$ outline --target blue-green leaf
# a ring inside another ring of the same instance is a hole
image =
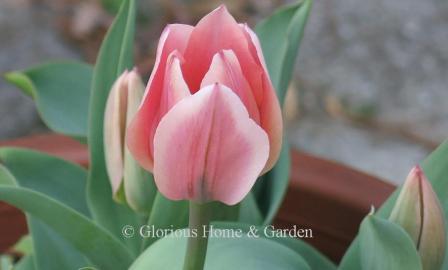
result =
[[[22,257],[14,266],[12,270],[33,270],[37,269],[35,268],[33,255],[29,255]]]
[[[188,226],[188,220],[189,206],[188,201],[172,201],[166,198],[159,192],[157,192],[150,215],[148,223],[148,226],[153,226],[155,230],[172,229],[177,229],[184,228]],[[159,239],[155,237],[148,237],[145,238],[143,247],[145,248],[149,246],[157,240]]]
[[[70,243],[87,257],[89,261],[101,269],[116,270],[126,269],[132,262],[134,257],[126,247],[114,237],[83,215],[51,198],[41,193],[26,188],[16,187],[8,185],[0,185],[0,200],[4,201],[28,213],[47,225]],[[52,269],[61,269],[63,268],[49,268]],[[63,269],[72,269],[72,267]]]
[[[298,254],[305,260],[312,270],[336,270],[336,266],[328,259],[313,247],[301,239],[289,237],[272,237],[272,234],[271,234],[273,227],[267,226],[255,226],[251,224],[234,223],[224,222],[216,222],[212,224],[217,228],[222,229],[240,229],[246,234],[250,232],[251,228],[256,228],[258,232],[257,235],[261,237],[267,238],[271,240],[279,243],[289,248],[294,251]]]
[[[0,270],[5,269],[11,269],[13,266],[13,260],[12,256],[8,255],[1,255],[0,253]]]
[[[274,238],[273,240],[283,245],[288,247],[296,252],[302,256],[308,264],[312,270],[336,270],[336,267],[333,262],[332,262],[317,250],[313,247],[304,241],[300,239],[293,238],[287,237],[289,238]]]
[[[269,73],[281,104],[283,103],[287,88],[292,76],[298,50],[304,31],[304,30],[312,4],[312,0],[302,0],[290,6],[284,7],[278,10],[272,15],[259,23],[256,27],[256,32],[259,38]]]
[[[49,155],[25,149],[9,148],[2,148],[0,151],[0,160],[9,170],[14,177],[17,185],[37,191],[47,195],[72,208],[86,216],[89,216],[85,195],[86,179],[86,171],[79,166]],[[34,217],[27,215],[28,226],[33,239],[32,244],[36,269],[62,269],[76,267],[80,267],[86,264],[84,256],[62,237],[53,231],[50,227]]]
[[[61,202],[88,217],[90,216],[86,201],[86,197],[85,193],[87,173],[85,169],[77,165],[50,155],[32,150],[20,148],[5,147],[7,148],[0,148],[0,160],[13,176],[16,180],[19,186],[31,189],[45,194]]]
[[[239,211],[239,216],[238,221],[243,223],[255,225],[264,223],[263,222],[263,216],[259,208],[255,197],[254,192],[250,192],[243,200],[240,204]]]
[[[413,241],[406,232],[398,225],[385,219],[380,218],[372,215],[368,215],[361,224],[360,231],[360,242],[359,247],[360,249],[362,270],[396,270],[400,269],[407,270],[422,270],[420,258]]]
[[[29,235],[22,236],[12,249],[15,252],[22,253],[20,254],[27,255],[33,253],[33,244],[31,235],[27,234]]]
[[[92,67],[86,64],[75,62],[51,62],[21,71],[12,72],[5,74],[6,80],[20,88],[26,94],[30,96],[35,100],[38,111],[42,119],[50,129],[56,132],[68,135],[85,140],[87,133],[87,119],[90,91],[90,86],[92,78]]]
[[[128,207],[118,204],[112,199],[112,193],[106,170],[103,141],[103,120],[106,101],[111,87],[119,75],[126,69],[132,68],[133,58],[133,45],[135,22],[135,0],[124,0],[120,9],[101,46],[94,69],[89,114],[89,130],[88,141],[90,153],[90,172],[89,170],[87,193],[88,203],[95,221],[108,230],[117,237],[121,236],[121,230],[124,225],[135,225],[139,224],[137,217]],[[125,243],[132,249],[135,254],[139,252],[142,238],[136,237],[126,239]]]
[[[209,242],[204,270],[224,270],[228,269],[237,270],[311,270],[306,262],[301,256],[290,249],[274,241],[263,238],[254,238],[244,236],[233,238],[210,238]],[[134,263],[130,269],[135,270],[155,269],[160,270],[181,270],[185,253],[187,238],[183,237],[166,237],[159,240],[148,248]],[[184,229],[183,234],[188,233]]]

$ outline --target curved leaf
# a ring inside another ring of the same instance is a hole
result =
[[[86,140],[85,139],[87,135],[87,119],[90,91],[90,87],[92,76],[92,66],[83,63],[73,62],[51,62],[21,71],[12,72],[5,74],[6,80],[20,88],[24,93],[30,96],[35,100],[38,111],[42,119],[50,129],[57,132]]]
[[[103,119],[106,101],[111,87],[118,76],[127,68],[132,68],[134,30],[135,26],[135,0],[124,0],[119,12],[102,43],[94,70],[92,85],[92,95],[90,101],[89,118],[89,130],[88,139],[90,155],[90,169],[88,178],[87,193],[89,207],[95,220],[102,226],[106,228],[114,235],[118,237],[121,236],[121,228],[125,225],[134,225],[139,224],[137,216],[126,206],[117,204],[112,198],[112,193],[106,170],[103,142]],[[126,244],[131,247],[135,255],[140,251],[141,239],[137,237],[126,239]]]
[[[265,228],[270,229],[269,227],[257,227],[258,231],[262,233],[257,234],[261,237],[264,237],[281,244],[289,248],[294,251],[298,254],[305,260],[312,270],[335,270],[336,266],[328,259],[313,247],[307,243],[302,240],[297,238],[287,237],[269,237],[263,232]],[[218,222],[213,224],[214,226],[221,229],[242,229],[244,233],[248,233],[253,225],[237,223],[230,223]]]
[[[86,197],[85,193],[87,173],[85,169],[75,164],[50,155],[32,150],[20,148],[6,147],[0,149],[0,161],[8,168],[9,172],[13,175],[19,186],[28,188],[42,193],[61,202],[88,217],[90,216],[86,201]]]
[[[0,185],[16,186],[16,181],[14,177],[6,167],[0,163]]]
[[[259,208],[253,191],[252,191],[248,193],[248,194],[243,200],[240,204],[238,221],[243,223],[250,224],[262,224],[263,222],[263,216]]]
[[[281,104],[283,103],[287,88],[292,76],[298,50],[304,31],[304,30],[312,4],[312,0],[304,0],[290,6],[279,9],[272,15],[258,24],[256,27],[256,32],[259,38],[270,76]]]
[[[288,247],[296,252],[302,256],[307,262],[311,269],[316,270],[336,270],[336,267],[333,262],[332,262],[317,250],[313,247],[304,241],[300,239],[290,238],[275,238],[273,240],[283,245]]]
[[[89,216],[85,195],[86,172],[83,168],[79,166],[49,155],[30,150],[15,148],[2,148],[0,151],[0,161],[4,163],[14,177],[19,186],[28,188],[45,194],[72,208],[86,216]],[[80,267],[86,264],[86,258],[63,238],[58,234],[53,231],[50,227],[34,217],[27,215],[28,226],[33,239],[32,243],[35,263],[37,269],[65,269],[69,268]]]
[[[407,233],[399,226],[392,222],[372,215],[368,215],[361,224],[360,231],[360,242],[359,246],[361,253],[361,265],[363,270],[378,270],[376,269],[389,270],[403,269],[410,270],[421,270],[422,267],[419,255],[413,242]]]
[[[270,270],[274,269],[279,270],[309,270],[310,268],[302,257],[290,249],[275,242],[264,238],[253,238],[245,236],[234,238],[210,238],[209,242],[204,270],[223,270],[227,269],[238,270]],[[153,269],[162,270],[181,270],[183,265],[183,258],[185,254],[187,237],[168,236],[159,240],[148,248],[134,263],[130,269],[135,270]],[[180,235],[188,233],[184,229]]]
[[[17,262],[12,269],[13,270],[35,270],[34,261],[33,255],[27,255],[20,259],[21,260]]]
[[[113,236],[99,227],[85,216],[49,197],[41,193],[36,192],[26,188],[17,187],[4,185],[0,185],[0,200],[4,201],[21,209],[46,224],[74,246],[78,250],[84,254],[92,263],[102,269],[119,270],[126,269],[133,262],[133,257],[129,250]]]
[[[0,253],[0,269],[11,269],[13,266],[13,260],[12,256],[8,255],[1,255]]]
[[[31,235],[27,234],[29,235],[22,236],[12,249],[15,252],[17,252],[24,255],[29,255],[33,253],[33,244],[32,240]]]
[[[353,241],[350,246],[347,250],[342,259],[339,265],[338,269],[340,270],[344,270],[361,269],[361,262],[359,246],[359,237],[357,236]]]
[[[149,226],[154,226],[155,229],[179,229],[184,228],[188,226],[188,221],[189,205],[188,201],[172,201],[166,198],[159,192],[157,192],[150,215],[148,223]],[[143,249],[149,246],[159,238],[145,238],[143,242]]]

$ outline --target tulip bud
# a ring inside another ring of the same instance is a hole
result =
[[[444,215],[437,197],[420,167],[416,166],[411,171],[406,180],[398,197],[389,219],[401,226],[406,230],[415,244],[420,256],[424,270],[439,270],[443,262],[445,251],[445,232]]]
[[[145,87],[139,75],[135,69],[129,72],[125,71],[116,81],[111,90],[107,101],[104,119],[104,148],[107,171],[111,182],[113,197],[117,202],[126,202],[133,209],[138,212],[148,213],[150,209],[156,190],[154,182],[151,175],[140,167],[129,152],[125,144],[126,128],[130,120],[136,112],[142,99]]]

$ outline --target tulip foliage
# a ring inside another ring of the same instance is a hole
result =
[[[288,237],[248,237],[254,228],[261,230],[273,220],[287,188],[289,175],[289,147],[283,138],[281,110],[311,5],[311,0],[304,0],[280,9],[257,25],[254,32],[248,25],[237,23],[224,6],[220,6],[193,26],[177,24],[168,25],[160,36],[155,65],[146,87],[134,67],[133,56],[136,9],[135,0],[124,0],[119,11],[102,44],[94,67],[78,62],[53,62],[22,71],[6,73],[5,78],[34,99],[41,117],[50,129],[72,137],[88,145],[90,157],[88,170],[70,162],[44,153],[18,148],[0,148],[0,199],[21,209],[26,213],[29,232],[29,248],[21,250],[24,255],[13,269],[104,269],[111,270],[134,269],[207,269],[311,269],[337,269],[327,258],[302,240]],[[448,174],[448,142],[443,144],[419,167],[412,170],[402,190],[398,190],[377,213],[369,213],[360,226],[359,235],[341,262],[340,269],[415,269],[434,270],[447,268],[445,241]],[[211,223],[218,234],[233,229],[244,232],[239,238],[211,238],[195,242],[185,235],[193,228],[202,232],[202,226]],[[183,236],[152,235],[144,238],[144,228],[163,230],[178,230]]]

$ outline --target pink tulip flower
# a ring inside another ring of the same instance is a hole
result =
[[[159,41],[155,65],[152,73],[141,105],[127,131],[127,143],[131,152],[142,167],[154,173],[156,184],[160,191],[167,197],[174,200],[189,199],[197,202],[220,201],[230,205],[239,203],[250,190],[259,175],[271,169],[278,158],[282,142],[282,120],[280,106],[268,74],[257,35],[246,25],[237,23],[223,5],[201,19],[195,27],[189,25],[177,24],[168,25],[163,32]]]

